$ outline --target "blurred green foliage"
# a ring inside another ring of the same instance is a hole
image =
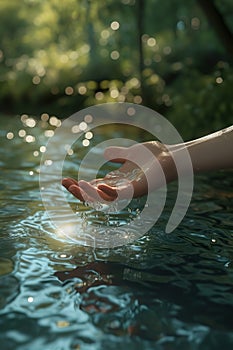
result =
[[[233,89],[233,70],[231,66],[232,57],[227,53],[195,0],[149,0],[142,2],[138,0],[109,0],[101,1],[79,0],[21,0],[0,0],[0,28],[1,32],[0,53],[0,92],[1,112],[12,114],[27,113],[37,115],[44,112],[63,118],[80,109],[94,104],[112,101],[124,101],[143,104],[154,109],[169,118],[186,139],[232,124],[233,106],[231,93]],[[216,4],[230,29],[233,22],[233,4],[231,0],[216,0]],[[138,24],[141,23],[143,33],[139,32]],[[140,58],[140,44],[142,51]]]

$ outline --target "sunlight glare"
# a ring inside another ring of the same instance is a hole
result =
[[[118,21],[113,21],[110,26],[111,26],[111,29],[115,31],[119,29],[120,25]]]
[[[23,129],[21,129],[21,131],[20,129],[18,133],[19,137],[25,137],[26,135],[26,131]]]
[[[45,136],[48,137],[53,137],[54,133],[54,131],[52,130],[46,130],[44,133]]]
[[[89,140],[93,138],[93,133],[90,131],[89,131],[85,134],[85,138]]]
[[[8,132],[6,136],[7,139],[10,140],[14,138],[14,133],[10,132]]]
[[[43,113],[41,116],[41,120],[45,122],[47,122],[49,119],[49,115],[47,113]]]
[[[87,123],[83,121],[83,123],[82,121],[79,125],[79,129],[82,131],[85,131],[87,128]]]
[[[26,126],[31,127],[29,128],[34,128],[36,125],[36,121],[32,118],[27,118],[25,122]]]
[[[119,59],[120,55],[120,54],[117,50],[113,50],[115,51],[112,51],[110,55],[113,60],[115,60]]]
[[[40,152],[43,153],[47,152],[46,151],[46,147],[45,146],[41,146],[40,148]]]
[[[148,37],[147,44],[149,47],[154,47],[156,45],[156,41],[155,38],[151,37],[149,39]]]
[[[93,116],[89,114],[87,114],[86,116],[85,114],[84,121],[87,123],[91,123],[93,120]]]
[[[28,144],[29,143],[35,142],[35,137],[31,135],[27,135],[25,138],[25,140]]]
[[[61,126],[61,122],[56,116],[52,116],[51,118],[50,116],[49,123],[52,127],[53,126],[60,127]]]
[[[102,29],[101,35],[102,39],[108,39],[110,35],[110,34],[109,30],[105,30],[107,29],[103,30]]]
[[[87,88],[83,85],[82,85],[78,87],[78,92],[80,95],[84,95],[87,91]]]
[[[84,147],[88,147],[90,145],[90,141],[88,139],[84,139],[82,142],[82,143]]]

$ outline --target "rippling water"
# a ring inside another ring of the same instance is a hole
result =
[[[0,215],[1,238],[0,253],[0,332],[1,348],[5,350],[78,349],[84,350],[121,349],[207,350],[232,349],[233,343],[233,189],[232,172],[219,172],[196,178],[194,196],[188,212],[181,225],[171,234],[164,234],[164,228],[175,198],[175,185],[170,187],[167,205],[161,217],[148,234],[131,244],[113,249],[95,249],[72,243],[65,239],[57,237],[42,205],[38,184],[38,171],[40,159],[40,146],[45,144],[47,137],[44,132],[51,128],[47,122],[41,122],[34,127],[23,124],[19,119],[5,119],[1,119],[0,178],[1,198]],[[70,202],[84,222],[93,222],[104,223],[106,218],[82,205],[72,198],[68,196]],[[143,205],[143,200],[134,202],[132,210],[123,212],[118,216],[110,217],[110,222],[122,224],[135,215],[136,209]],[[79,162],[75,153],[66,162],[66,171],[71,175],[77,171]],[[24,133],[18,134],[20,130],[25,130],[27,135],[35,136],[34,142],[27,142]],[[54,208],[58,216],[62,217],[61,208]],[[64,222],[70,218],[64,217]]]

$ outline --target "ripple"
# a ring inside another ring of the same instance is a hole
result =
[[[0,276],[3,275],[9,274],[9,273],[13,271],[14,267],[14,264],[12,260],[7,258],[0,257]]]
[[[1,308],[3,313],[3,308],[8,305],[19,295],[20,291],[19,287],[19,283],[18,279],[13,276],[7,275],[9,276],[1,276],[0,279],[0,292],[1,290],[0,299],[0,310]],[[1,309],[0,312],[1,314]]]
[[[192,203],[182,223],[172,234],[164,234],[164,228],[175,200],[175,191],[171,188],[164,211],[160,219],[147,234],[132,243],[112,249],[91,248],[82,246],[79,240],[69,240],[69,236],[60,236],[48,217],[41,201],[38,185],[38,169],[40,158],[33,155],[45,141],[44,130],[37,122],[38,128],[34,128],[35,144],[27,144],[17,137],[6,145],[2,137],[0,151],[2,168],[0,221],[1,225],[0,268],[0,340],[2,349],[70,349],[74,350],[123,349],[133,350],[138,349],[201,349],[217,348],[232,349],[233,268],[232,173],[222,173],[198,177]],[[116,226],[119,234],[126,231],[127,224],[137,216],[144,204],[143,199],[132,201],[129,207],[116,214],[112,213],[104,214],[81,204],[67,193],[66,199],[80,223],[80,232],[84,232],[88,226],[91,235],[96,226],[104,230]],[[63,198],[55,186],[51,186],[48,196],[57,199],[51,209],[57,221],[68,226],[72,223],[72,216],[62,209]],[[81,161],[74,155],[65,161],[64,172],[69,176],[76,176]],[[21,128],[21,121],[16,125],[10,121],[9,126],[16,136]],[[86,152],[78,144],[77,153],[79,158]],[[48,179],[53,181],[54,175],[48,173]],[[90,175],[94,169],[85,169]]]

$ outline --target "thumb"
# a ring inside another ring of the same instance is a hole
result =
[[[128,150],[129,149],[125,147],[111,146],[107,148],[106,148],[104,152],[104,157],[109,161],[120,163],[124,163],[126,161]]]

